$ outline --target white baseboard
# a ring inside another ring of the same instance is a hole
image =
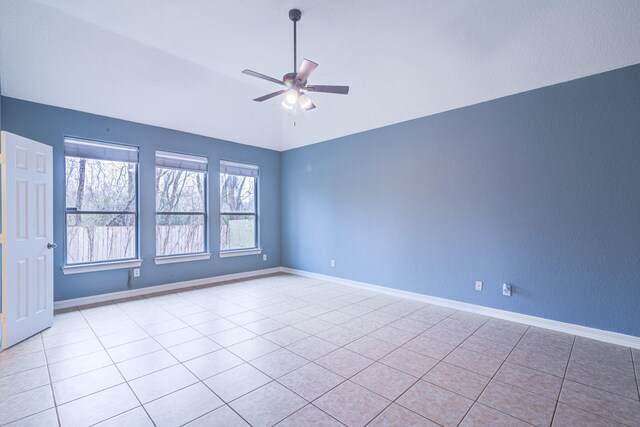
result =
[[[53,304],[55,310],[82,306],[133,297],[181,289],[218,283],[233,280],[256,277],[271,274],[278,273],[283,270],[279,267],[274,268],[265,269],[205,278],[153,286],[92,296],[78,298],[58,301]]]
[[[532,316],[493,308],[410,292],[336,277],[283,267],[281,271],[283,272],[321,280],[382,293],[398,297],[405,298],[464,311],[493,317],[579,336],[632,348],[640,349],[640,337],[613,332]]]

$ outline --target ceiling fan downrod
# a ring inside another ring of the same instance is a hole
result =
[[[295,75],[297,68],[297,23],[301,18],[301,11],[298,9],[291,9],[289,12],[289,17],[293,24],[293,45],[294,61],[293,72]]]

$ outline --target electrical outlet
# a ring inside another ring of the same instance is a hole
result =
[[[475,290],[478,291],[482,291],[483,289],[483,282],[481,281],[476,281],[475,284]]]
[[[502,293],[505,296],[511,296],[512,294],[512,287],[510,284],[504,283],[503,282]]]
[[[267,254],[263,254],[262,259],[263,261],[267,261]]]
[[[332,268],[335,267],[335,260],[332,259],[330,262],[330,265]]]
[[[140,270],[139,268],[135,268],[133,271],[133,276],[136,277],[140,277]]]

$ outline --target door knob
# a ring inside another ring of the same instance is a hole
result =
[[[57,248],[57,244],[55,243],[47,243],[47,249],[53,249]]]

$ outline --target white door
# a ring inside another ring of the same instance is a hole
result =
[[[53,319],[53,245],[52,147],[6,132],[1,132],[2,177],[2,348],[5,349],[51,326]]]

